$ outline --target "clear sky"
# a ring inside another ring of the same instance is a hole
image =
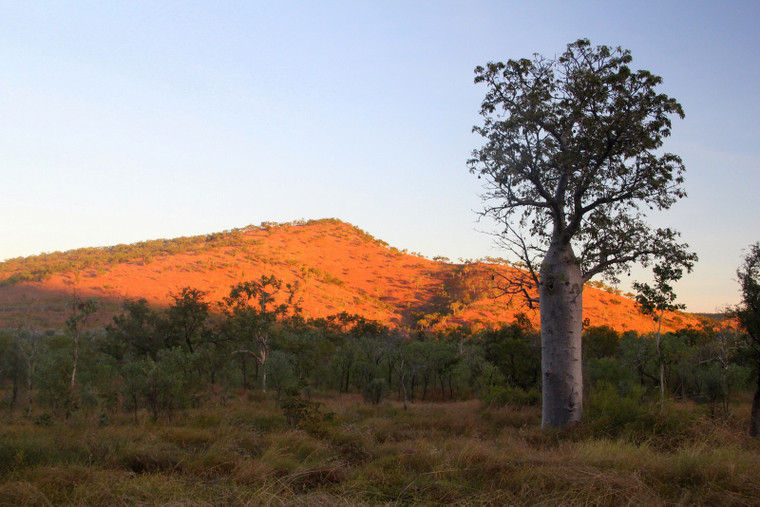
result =
[[[560,54],[576,38],[632,50],[634,69],[645,68],[665,78],[661,90],[683,103],[687,119],[677,121],[664,149],[685,159],[687,198],[651,222],[675,227],[701,257],[694,271],[677,285],[680,300],[692,311],[716,311],[739,300],[735,272],[744,248],[760,239],[760,98],[760,2],[750,1],[387,1],[65,1],[0,1],[0,259],[75,248],[208,233],[268,221],[336,217],[352,223],[401,249],[457,259],[507,255],[494,247],[488,223],[475,223],[481,187],[465,166],[468,156],[482,141],[471,132],[486,88],[473,84],[473,67],[493,60]]]

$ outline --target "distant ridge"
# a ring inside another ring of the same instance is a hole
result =
[[[320,317],[343,312],[356,314],[391,325],[436,331],[461,326],[473,328],[494,327],[513,322],[517,314],[522,313],[538,328],[538,312],[522,306],[520,301],[494,297],[494,270],[503,274],[515,269],[499,259],[452,263],[443,258],[429,259],[397,249],[357,227],[334,218],[283,223],[266,223],[204,235],[147,241],[101,248],[84,248],[8,260],[0,264],[0,327],[31,325],[45,328],[62,326],[67,316],[68,303],[75,291],[78,296],[98,298],[100,310],[96,316],[95,325],[106,325],[125,298],[145,298],[153,305],[166,306],[172,293],[188,286],[204,291],[209,301],[218,301],[238,282],[273,275],[287,283],[299,284],[298,297],[306,317]],[[653,323],[637,311],[632,301],[593,281],[584,291],[584,317],[591,326],[607,325],[619,330],[652,331]],[[665,330],[701,326],[707,318],[681,313],[666,314],[663,324]]]

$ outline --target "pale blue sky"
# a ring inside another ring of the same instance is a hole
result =
[[[473,212],[480,208],[478,179],[468,173],[465,162],[480,140],[470,132],[486,89],[473,84],[473,68],[488,61],[562,53],[567,43],[586,36],[594,44],[620,45],[632,51],[634,68],[645,68],[664,77],[663,90],[683,103],[687,119],[677,122],[665,148],[684,157],[689,197],[652,223],[675,226],[701,257],[693,273],[677,285],[680,299],[692,311],[713,311],[738,300],[735,272],[744,247],[759,240],[760,143],[758,85],[760,81],[760,2],[677,1],[519,2],[376,1],[180,2],[135,1],[47,2],[0,0],[0,175],[4,190],[0,206],[0,259],[52,251],[206,233],[268,221],[336,217],[352,223],[399,248],[457,259],[501,255]]]

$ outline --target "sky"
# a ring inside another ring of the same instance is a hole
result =
[[[760,80],[760,3],[753,1],[392,1],[65,1],[0,1],[0,259],[78,248],[211,233],[262,222],[334,217],[347,221],[400,249],[456,260],[508,256],[493,243],[494,224],[477,221],[482,184],[468,172],[466,161],[483,140],[472,132],[486,88],[473,84],[473,68],[491,61],[558,55],[579,38],[632,50],[634,69],[647,69],[665,79],[659,90],[679,100],[687,118],[676,121],[663,149],[684,158],[687,196],[668,211],[650,216],[652,225],[674,227],[701,259],[676,287],[680,302],[693,312],[719,312],[739,300],[735,271],[749,245],[760,240],[760,144],[758,84]],[[633,279],[647,280],[647,271],[634,269]]]

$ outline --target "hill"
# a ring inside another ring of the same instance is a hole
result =
[[[441,258],[432,260],[394,248],[357,227],[335,219],[323,219],[280,224],[268,223],[199,236],[150,241],[102,248],[88,248],[8,260],[0,264],[0,327],[31,325],[42,327],[59,327],[65,322],[72,295],[97,298],[100,310],[95,317],[95,325],[105,325],[125,298],[144,298],[154,305],[167,306],[171,295],[186,286],[202,290],[210,301],[219,301],[235,283],[272,275],[287,283],[298,284],[298,297],[306,317],[321,317],[342,312],[353,313],[394,326],[414,326],[437,330],[456,326],[489,327],[512,322],[520,312],[538,326],[538,312],[522,306],[519,301],[496,297],[495,272],[506,274],[514,268],[497,259],[453,263]],[[632,300],[592,282],[584,291],[584,316],[592,326],[608,325],[620,331],[631,330],[646,332],[653,330],[652,321],[639,314]],[[665,330],[700,326],[703,319],[684,313],[667,314],[663,324]]]

